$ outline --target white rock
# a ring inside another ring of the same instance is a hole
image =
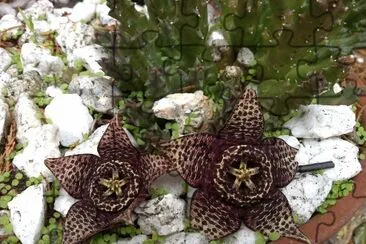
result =
[[[8,4],[4,2],[0,2],[0,19],[3,16],[8,14],[11,15],[15,16],[16,14],[16,10],[13,8]]]
[[[172,120],[176,120],[180,126],[180,130],[182,133],[186,124],[187,118],[190,118],[190,126],[197,128],[201,127],[205,121],[207,121],[212,118],[213,112],[213,103],[209,98],[204,95],[202,91],[197,91],[194,93],[179,93],[171,94],[155,102],[154,101],[153,111],[156,117]]]
[[[243,72],[240,67],[236,66],[226,66],[225,69],[225,75],[227,78],[236,79],[240,79],[243,74]]]
[[[19,169],[25,172],[28,177],[38,177],[42,175],[47,178],[48,181],[52,181],[54,179],[53,175],[45,165],[44,163],[45,159],[50,158],[55,158],[60,157],[61,154],[59,150],[59,137],[57,127],[53,125],[47,124],[37,128],[31,129],[25,134],[28,139],[28,145],[23,149],[23,151],[16,155],[13,161],[13,165],[14,165]]]
[[[103,25],[112,26],[110,25],[115,25],[117,24],[117,20],[110,16],[109,13],[111,9],[106,5],[104,4],[98,4],[96,8],[96,15],[99,19],[101,24]]]
[[[53,5],[50,1],[46,0],[38,0],[30,7],[26,9],[22,12],[19,12],[17,16],[21,21],[24,21],[24,17],[27,18],[32,18],[32,20],[37,20],[46,16],[48,12],[52,12],[53,10]]]
[[[311,104],[313,105],[301,106],[299,110],[299,114],[284,124],[284,127],[289,128],[294,136],[300,138],[327,138],[335,136],[339,136],[348,133],[352,132],[355,125],[355,114],[349,106],[343,105],[334,106],[330,105],[325,105]]]
[[[295,178],[285,187],[281,189],[288,201],[293,211],[297,216],[300,224],[307,222],[315,211],[317,207],[321,205],[326,198],[330,191],[332,187],[332,180],[325,175],[301,174]]]
[[[45,92],[46,95],[54,98],[55,97],[59,95],[62,95],[63,93],[63,91],[59,88],[54,86],[51,86],[47,87],[47,88]]]
[[[34,31],[32,30],[27,26],[26,25],[25,31],[21,37],[18,42],[20,45],[24,45],[24,44],[29,42],[36,43],[42,43],[46,41],[48,33],[49,34],[55,30],[49,22],[45,20],[33,20],[33,25]]]
[[[7,95],[13,97],[16,101],[20,95],[26,93],[30,96],[34,95],[41,90],[43,81],[39,74],[36,70],[30,70],[32,71],[27,71],[17,77],[8,79],[4,81],[4,84],[0,84],[0,87],[4,86],[6,89],[3,91],[7,93]],[[0,77],[0,82],[2,82],[1,79]]]
[[[160,235],[168,235],[173,233],[182,231],[184,229],[185,209],[185,203],[183,200],[175,198],[173,194],[169,194],[148,201],[141,204],[134,210],[138,215],[138,224],[144,234],[151,234],[155,232]]]
[[[333,91],[335,94],[339,93],[344,89],[337,83],[336,82],[333,86]]]
[[[59,195],[55,200],[54,205],[54,210],[57,211],[62,214],[63,217],[66,217],[67,214],[72,205],[78,201],[78,200],[69,195],[64,189],[65,188],[60,188]]]
[[[56,125],[59,129],[60,135],[60,141],[63,146],[70,146],[76,143],[82,142],[84,137],[90,133],[92,128],[93,123],[93,119],[89,112],[87,107],[82,103],[82,99],[78,95],[74,94],[63,94],[54,98],[49,105],[45,108],[45,118],[51,119],[52,123]]]
[[[121,93],[117,87],[113,85],[113,80],[101,77],[77,76],[70,82],[68,89],[70,93],[75,93],[81,96],[82,100],[85,105],[94,109],[99,112],[108,113],[112,112],[113,108],[113,96],[116,100],[116,98],[121,97]]]
[[[116,243],[117,244],[140,244],[144,243],[145,240],[147,240],[147,236],[145,235],[138,235],[136,236],[135,236],[131,238],[127,238],[118,240]]]
[[[139,4],[135,3],[134,2],[134,7],[136,11],[145,15],[148,20],[150,17],[148,11],[147,5],[140,6]]]
[[[23,66],[24,72],[32,70],[35,70],[40,73],[41,76],[48,75],[52,75],[61,76],[63,72],[64,67],[64,63],[60,57],[51,55],[50,49],[38,47],[32,43],[25,43],[21,49],[21,59]]]
[[[46,209],[46,204],[44,196],[44,186],[41,184],[35,185],[29,187],[11,200],[8,205],[10,212],[10,220],[15,234],[23,244],[33,244],[37,242],[40,237],[41,233],[42,226],[43,228]]]
[[[277,138],[279,138],[283,140],[290,146],[294,148],[299,149],[301,145],[301,144],[297,138],[293,136],[286,135],[282,135]]]
[[[107,58],[109,57],[106,51],[102,46],[95,44],[91,45],[89,45],[75,49],[73,53],[73,54],[68,56],[68,61],[70,66],[75,67],[75,62],[83,62],[85,68],[90,71],[94,73],[99,73],[103,72],[102,68],[99,64],[98,61],[99,61],[103,58]]]
[[[95,32],[93,27],[79,22],[75,23],[70,22],[66,24],[62,28],[58,30],[58,34],[56,38],[56,42],[67,55],[72,55],[74,50],[94,43],[95,37]]]
[[[174,195],[178,197],[184,193],[184,181],[178,173],[172,173],[174,172],[161,176],[155,181],[153,183],[150,188],[164,189],[169,193]]]
[[[17,130],[16,137],[19,143],[24,144],[28,143],[30,141],[29,140],[27,133],[31,128],[37,128],[41,127],[41,122],[38,116],[37,115],[39,112],[36,105],[35,104],[26,94],[22,94],[19,98],[17,103],[15,106],[14,114],[17,127]],[[33,139],[31,138],[30,138],[31,141]]]
[[[253,53],[252,52],[249,48],[243,47],[245,48],[241,48],[237,56],[237,61],[241,64],[245,66],[249,66],[253,64],[255,62],[255,58]]]
[[[12,38],[16,38],[19,34],[19,33],[23,32],[23,25],[14,15],[8,14],[6,15],[4,15],[0,20],[0,32],[4,32],[5,30],[5,35],[10,37]]]
[[[103,125],[99,127],[89,136],[87,140],[78,145],[74,148],[65,152],[65,156],[80,154],[93,154],[99,156],[97,149],[97,147],[100,141],[108,126],[109,125]]]
[[[355,176],[362,170],[361,165],[358,159],[358,147],[351,143],[347,141],[343,140],[339,138],[330,138],[319,141],[311,139],[304,139],[303,142],[304,147],[300,147],[295,159],[299,162],[300,165],[304,165],[328,161],[333,161],[335,168],[325,170],[323,174],[332,180],[344,180],[349,179]]]
[[[70,16],[71,21],[76,22],[82,22],[86,23],[90,21],[95,17],[96,11],[96,4],[91,3],[79,2],[74,6],[74,7]]]
[[[71,14],[72,10],[71,8],[62,8],[60,9],[56,9],[51,13],[47,13],[47,22],[49,23],[50,27],[50,28],[58,33],[65,27],[67,23],[71,23],[71,21],[68,16]]]
[[[1,48],[0,49],[0,72],[4,71],[10,66],[11,62],[11,57],[9,53],[5,49]]]
[[[9,124],[10,121],[8,120],[10,119],[9,108],[7,104],[1,99],[0,100],[0,142],[3,142],[4,138],[6,134],[7,128]]]
[[[228,236],[223,239],[224,243],[237,244],[255,244],[256,242],[256,236],[255,232],[246,227],[247,226],[242,225],[240,229],[236,232]]]
[[[164,244],[208,244],[209,242],[206,237],[199,233],[192,233],[178,232],[180,233],[173,234],[167,237],[166,238]]]

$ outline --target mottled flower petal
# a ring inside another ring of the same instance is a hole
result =
[[[288,145],[286,142],[281,139],[277,138],[270,138],[263,140],[263,149],[267,154],[268,158],[271,160],[273,167],[272,166],[273,172],[273,180],[275,185],[279,187],[283,187],[290,183],[294,177],[296,173],[298,168],[298,164],[295,160],[295,156],[297,152],[297,150]]]
[[[239,229],[241,225],[241,221],[239,217],[238,211],[233,207],[225,203],[221,202],[216,198],[203,191],[197,190],[194,194],[191,204],[190,211],[190,218],[191,224],[193,228],[201,230],[202,234],[203,234],[211,240],[218,239],[223,237],[234,232]]]
[[[86,183],[93,172],[99,164],[99,157],[91,154],[82,154],[78,155],[67,156],[58,158],[50,158],[45,160],[45,164],[51,171],[60,182],[63,187],[72,197],[77,198],[81,198],[87,194],[87,185]]]
[[[218,166],[215,170],[215,176],[213,180],[214,187],[220,197],[235,205],[243,206],[247,204],[255,203],[273,192],[272,166],[264,151],[257,147],[249,145],[241,145],[237,146],[232,146],[225,150],[220,161],[219,161]],[[235,188],[236,177],[232,174],[233,169],[239,168],[241,163],[245,164],[247,168],[257,173],[250,177],[250,181],[255,185],[252,191],[243,180],[239,189]]]
[[[139,177],[138,169],[132,165],[126,162],[122,162],[117,160],[112,160],[112,161],[104,163],[97,168],[93,174],[90,181],[90,185],[89,189],[90,197],[93,202],[98,209],[109,212],[122,210],[128,206],[139,194],[142,187],[142,181],[143,179]],[[104,185],[100,184],[101,179],[112,179],[113,173],[117,173],[120,180],[124,180],[126,183],[121,187],[122,191],[122,196],[117,196],[114,192],[108,196],[104,194],[108,189]]]
[[[141,155],[140,159],[143,166],[144,174],[144,181],[148,184],[152,183],[155,180],[160,176],[170,172],[176,170],[176,166],[175,162],[172,162],[169,158],[162,155],[154,154],[144,154],[146,155]]]
[[[119,159],[133,163],[137,163],[138,157],[138,151],[131,143],[127,135],[121,127],[120,127],[118,118],[116,117],[112,119],[107,129],[101,139],[98,146],[98,152],[100,156],[103,161],[108,161],[112,159]]]
[[[206,176],[205,171],[210,168],[213,161],[214,148],[215,144],[216,136],[209,134],[200,133],[185,136],[168,142],[161,145],[161,148],[163,151],[176,166],[179,173],[185,181],[189,184],[194,187],[198,187],[202,183],[202,179]]]
[[[91,202],[85,201],[79,201],[72,206],[69,211],[66,217],[66,220],[64,224],[63,239],[63,244],[75,244],[80,243],[95,234],[107,228],[112,223],[114,218],[121,214],[120,212],[110,213],[104,213],[99,211],[95,208]]]
[[[262,138],[263,132],[263,118],[260,105],[256,95],[255,91],[251,89],[246,89],[242,96],[240,98],[231,115],[224,126],[219,132],[219,136],[229,141],[248,142],[257,143]]]
[[[305,242],[310,243],[307,237],[298,229],[293,221],[292,217],[292,213],[290,207],[286,198],[279,190],[274,195],[272,199],[263,199],[263,201],[256,204],[251,205],[244,209],[243,208],[244,214],[244,222],[247,226],[255,231],[258,231],[268,236],[269,234],[274,232],[278,233],[282,236],[291,237]]]

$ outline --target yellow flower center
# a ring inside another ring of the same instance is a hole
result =
[[[117,171],[113,171],[112,175],[112,179],[100,179],[99,184],[106,187],[108,189],[102,194],[105,196],[109,196],[113,194],[113,193],[117,195],[116,196],[120,197],[123,195],[122,188],[128,182],[124,179],[119,179],[119,176]]]
[[[243,182],[251,191],[255,189],[255,185],[251,179],[251,176],[255,175],[259,173],[259,167],[251,168],[247,168],[247,167],[246,163],[242,162],[241,161],[239,168],[239,169],[231,167],[230,169],[230,173],[236,177],[233,186],[237,190],[239,189]]]

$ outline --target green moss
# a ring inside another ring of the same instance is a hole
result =
[[[151,198],[155,198],[165,195],[169,193],[167,189],[163,187],[151,187],[150,191],[151,197]]]

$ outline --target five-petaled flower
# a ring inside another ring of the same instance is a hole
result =
[[[128,223],[132,223],[131,216],[132,210],[142,201],[148,196],[148,187],[158,176],[174,170],[173,165],[163,156],[156,154],[144,154],[138,151],[131,143],[127,135],[120,127],[117,117],[112,120],[98,145],[98,149],[99,157],[92,154],[83,154],[58,158],[47,159],[45,164],[53,173],[57,177],[61,184],[70,195],[80,200],[71,207],[66,217],[64,226],[63,243],[68,244],[79,243],[88,238],[96,233],[108,228],[112,225],[122,222]]]
[[[205,133],[199,133],[185,136],[162,144],[162,149],[169,158],[177,164],[177,170],[187,183],[198,189],[193,196],[190,209],[190,220],[193,228],[199,229],[210,239],[219,239],[239,229],[242,221],[250,228],[268,235],[275,233],[309,242],[296,226],[292,218],[292,212],[285,196],[277,189],[286,185],[293,179],[299,165],[294,159],[297,151],[286,144],[283,140],[276,138],[263,139],[263,119],[261,109],[254,90],[247,89],[239,100],[227,122],[217,135]]]

